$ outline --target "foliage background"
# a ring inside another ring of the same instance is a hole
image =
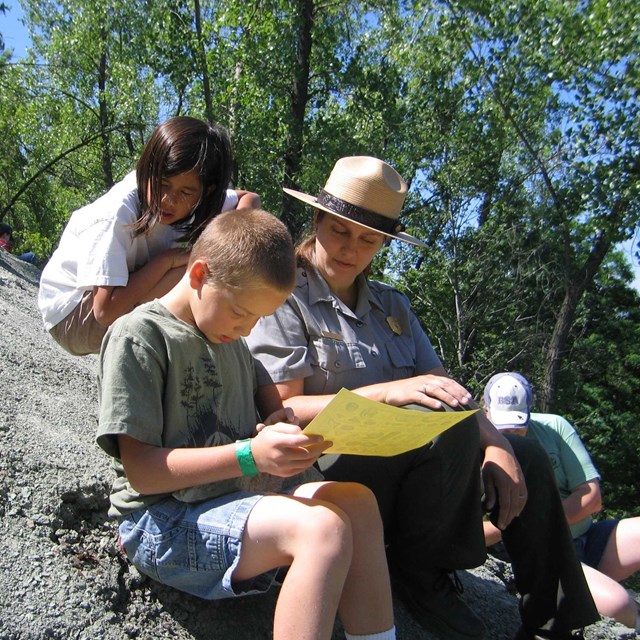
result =
[[[391,1],[320,0],[160,0],[138,2],[82,0],[20,0],[32,43],[26,57],[16,60],[0,36],[0,217],[14,227],[17,251],[34,250],[43,264],[55,247],[71,211],[96,198],[135,166],[137,155],[154,126],[167,117],[184,113],[217,121],[229,128],[235,149],[234,185],[259,192],[265,207],[286,221],[296,238],[305,233],[310,213],[282,195],[282,185],[317,193],[338,156],[363,154],[379,156],[394,165],[411,185],[403,216],[409,232],[427,240],[426,250],[394,244],[377,259],[373,273],[407,291],[426,330],[449,370],[479,397],[484,384],[498,370],[520,370],[535,384],[538,409],[561,413],[575,424],[603,474],[604,516],[638,514],[640,445],[637,402],[640,392],[640,313],[629,267],[617,247],[636,234],[640,217],[640,120],[639,99],[640,5],[634,0]],[[0,13],[12,10],[0,2]]]

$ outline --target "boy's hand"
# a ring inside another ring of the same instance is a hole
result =
[[[291,407],[285,407],[272,413],[265,419],[264,424],[260,424],[256,427],[258,432],[266,426],[273,425],[278,422],[282,422],[295,425],[299,425],[299,420]]]
[[[306,436],[297,425],[283,422],[266,425],[260,424],[257,428],[258,434],[252,440],[251,450],[256,466],[260,472],[265,472],[278,477],[288,477],[298,474],[312,465],[324,451],[332,445],[331,441],[326,441],[320,436]]]

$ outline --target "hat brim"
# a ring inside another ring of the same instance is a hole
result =
[[[501,411],[489,410],[489,416],[491,421],[498,430],[507,429],[514,429],[525,428],[528,424],[530,417],[529,412],[517,411]]]
[[[314,207],[358,225],[364,228],[383,234],[383,235],[409,243],[419,247],[425,247],[426,243],[405,232],[388,233],[361,223],[334,211],[322,205],[317,202],[317,197],[302,192],[287,188],[283,188],[284,192]]]

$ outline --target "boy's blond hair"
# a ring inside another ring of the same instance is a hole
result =
[[[189,265],[199,258],[206,261],[209,273],[207,283],[215,287],[257,289],[266,286],[281,291],[291,291],[295,284],[296,272],[294,246],[291,236],[285,225],[273,215],[261,209],[227,211],[219,215],[208,224],[192,248]]]

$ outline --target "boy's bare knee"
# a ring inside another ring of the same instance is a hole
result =
[[[377,500],[374,494],[369,488],[362,484],[355,482],[336,482],[330,484],[330,490],[329,499],[336,504],[340,506],[347,504],[361,505],[365,508],[371,508],[377,511]]]
[[[337,554],[343,556],[350,561],[353,546],[352,539],[352,530],[350,518],[342,509],[328,504],[318,504],[309,508],[308,514],[298,525],[299,541],[310,549],[312,553],[327,553],[331,555]]]
[[[372,491],[365,485],[357,482],[344,482],[346,483],[341,483],[349,494],[358,500],[369,501],[377,505],[376,497]]]
[[[333,535],[337,537],[350,539],[351,535],[351,523],[348,515],[341,509],[333,505],[324,504],[315,506],[311,508],[312,515],[309,519],[309,525],[318,533],[319,537],[323,533]]]
[[[365,524],[369,527],[383,526],[375,494],[367,486],[357,483],[338,483],[340,495],[336,498],[336,504],[346,512],[352,520],[352,524],[358,523]]]

